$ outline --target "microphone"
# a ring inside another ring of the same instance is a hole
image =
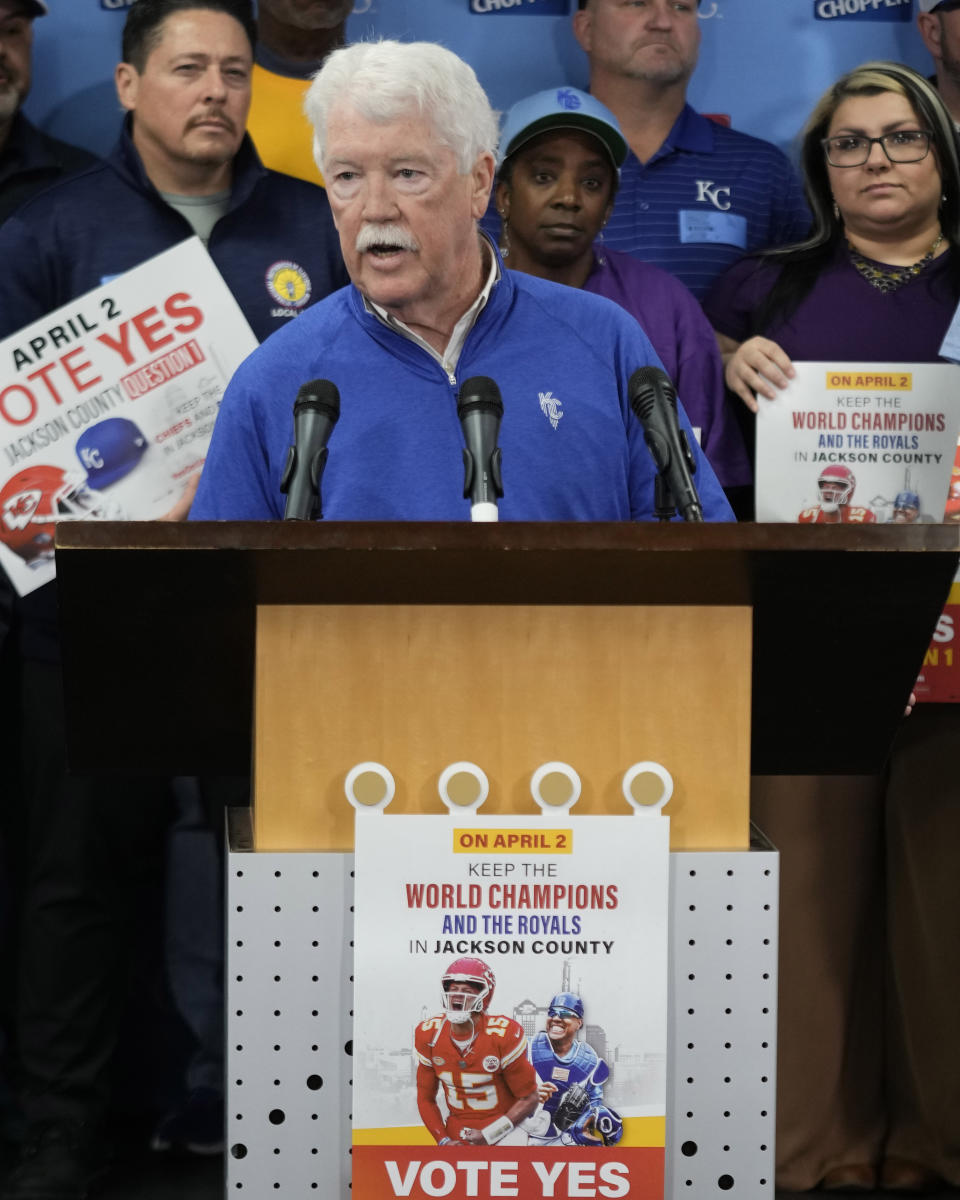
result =
[[[293,407],[294,419],[294,445],[289,447],[287,459],[280,483],[280,490],[287,498],[284,514],[284,520],[312,520],[322,518],[320,483],[328,453],[327,442],[340,415],[340,397],[337,387],[329,380],[320,379],[301,385]]]
[[[497,499],[504,494],[501,471],[501,449],[496,445],[503,412],[503,404],[497,384],[489,377],[477,376],[464,381],[456,406],[466,445],[463,452],[465,476],[463,496],[471,500],[471,521],[498,521]]]
[[[659,474],[685,521],[703,522],[701,503],[692,478],[695,461],[685,434],[678,424],[676,391],[667,374],[659,367],[647,366],[635,370],[629,379],[628,390],[631,407],[643,426],[645,441],[656,464]]]

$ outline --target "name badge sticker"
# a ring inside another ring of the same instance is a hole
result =
[[[748,224],[747,219],[741,215],[705,208],[693,210],[679,210],[679,236],[682,244],[727,244],[746,250]]]

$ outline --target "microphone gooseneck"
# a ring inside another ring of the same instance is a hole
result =
[[[657,515],[662,518],[676,505],[685,521],[703,522],[701,502],[692,477],[696,464],[684,431],[679,426],[676,391],[666,373],[660,367],[646,366],[635,370],[628,381],[628,393],[631,407],[643,427],[645,441],[656,464],[658,473]]]

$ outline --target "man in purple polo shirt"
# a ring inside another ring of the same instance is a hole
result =
[[[608,244],[663,267],[682,280],[699,299],[713,279],[745,252],[800,240],[807,232],[810,220],[800,184],[786,157],[772,144],[709,120],[685,103],[687,86],[697,62],[700,40],[697,0],[646,0],[641,4],[625,4],[620,0],[580,0],[573,21],[574,34],[590,60],[590,92],[615,113],[631,151],[623,165],[621,187],[605,236]]]
[[[621,166],[629,150],[613,113],[593,97],[572,87],[542,91],[516,103],[506,115],[500,141],[496,204],[500,222],[500,247],[507,267],[608,297],[632,314],[642,326],[673,382],[704,450],[725,490],[747,486],[752,474],[736,418],[725,398],[720,357],[713,331],[692,293],[669,273],[627,254],[610,249],[598,238],[613,209]]]

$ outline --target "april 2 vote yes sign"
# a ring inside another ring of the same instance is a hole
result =
[[[53,541],[55,524],[62,519],[146,519],[162,517],[173,509],[187,484],[203,464],[222,395],[235,368],[258,343],[229,289],[199,239],[191,238],[36,321],[0,343],[0,562],[21,596],[54,579]]]
[[[622,816],[578,816],[562,811],[529,816],[401,815],[357,811],[356,831],[355,972],[352,1193],[356,1200],[384,1200],[391,1197],[662,1197],[664,1172],[667,985],[668,821],[656,812]]]

